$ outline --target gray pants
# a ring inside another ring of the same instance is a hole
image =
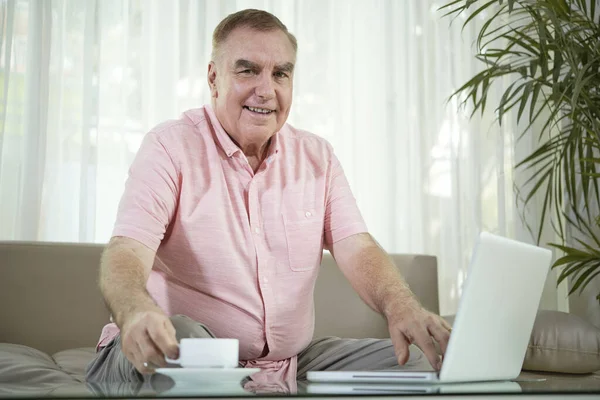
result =
[[[406,368],[413,370],[433,370],[422,352],[417,347],[410,345],[410,358],[407,364],[402,367],[398,365],[393,346],[390,339],[343,339],[335,337],[327,337],[312,341],[298,356],[297,380],[306,380],[306,372],[311,371],[338,370],[372,370]],[[91,382],[143,382],[144,378],[127,359],[121,350],[121,339],[118,335],[111,343],[98,352],[95,358],[88,366],[86,372],[86,381]],[[205,326],[185,316],[179,315],[170,318],[176,330],[176,335],[178,342],[182,338],[191,337],[206,338],[215,337]]]

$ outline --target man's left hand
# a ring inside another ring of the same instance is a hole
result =
[[[442,363],[436,351],[435,347],[434,340],[438,342],[443,354],[445,354],[449,340],[451,328],[449,324],[440,317],[426,310],[416,302],[409,305],[404,306],[396,312],[388,317],[388,324],[391,338],[399,364],[403,365],[409,360],[409,345],[414,344],[421,349],[434,369],[439,370]]]

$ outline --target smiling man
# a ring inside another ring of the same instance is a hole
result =
[[[297,40],[276,17],[261,10],[244,10],[226,17],[215,29],[208,79],[213,104],[185,112],[179,120],[163,123],[147,134],[134,161],[120,204],[112,239],[105,250],[100,267],[100,285],[114,320],[103,329],[96,358],[88,367],[87,380],[122,381],[139,380],[159,366],[165,366],[164,356],[177,357],[177,341],[184,336],[239,338],[241,366],[259,367],[283,379],[303,379],[308,370],[399,368],[409,361],[416,363],[424,359],[419,347],[433,367],[440,368],[433,339],[445,350],[450,335],[446,322],[421,307],[388,257],[368,233],[340,164],[326,140],[286,124],[292,102],[294,67],[296,63]],[[364,301],[388,320],[391,340],[329,338],[311,341],[314,327],[313,291],[324,247],[331,252],[340,268]]]

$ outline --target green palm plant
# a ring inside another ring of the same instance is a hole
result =
[[[547,243],[565,253],[552,266],[561,269],[557,285],[570,276],[571,284],[570,294],[583,289],[600,274],[600,217],[597,212],[600,201],[599,179],[600,157],[600,9],[597,0],[454,0],[441,7],[446,16],[465,16],[463,28],[477,19],[485,21],[478,32],[476,57],[483,63],[483,70],[469,80],[452,95],[462,99],[461,106],[471,106],[473,117],[479,110],[483,115],[492,85],[510,81],[496,106],[497,120],[500,124],[509,116],[525,126],[519,137],[534,135],[537,145],[535,151],[515,166],[528,172],[528,181],[516,189],[522,207],[538,198],[543,199],[536,235],[537,243],[541,241],[543,228],[550,224],[560,239],[560,243]],[[576,232],[576,238],[568,232]],[[600,292],[596,298],[600,301]]]

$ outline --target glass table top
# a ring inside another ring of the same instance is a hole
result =
[[[340,397],[359,396],[363,397],[420,396],[442,395],[448,396],[481,395],[481,398],[502,395],[523,397],[544,395],[556,395],[563,398],[590,396],[600,399],[600,374],[582,375],[531,373],[522,374],[516,381],[451,384],[361,384],[319,383],[307,381],[299,381],[285,382],[263,376],[262,379],[224,382],[217,379],[209,380],[199,379],[179,379],[157,373],[150,376],[143,382],[83,382],[75,384],[71,382],[42,383],[30,382],[0,382],[0,398],[154,398],[158,397],[173,398],[201,398],[276,397],[286,396],[295,397]]]

